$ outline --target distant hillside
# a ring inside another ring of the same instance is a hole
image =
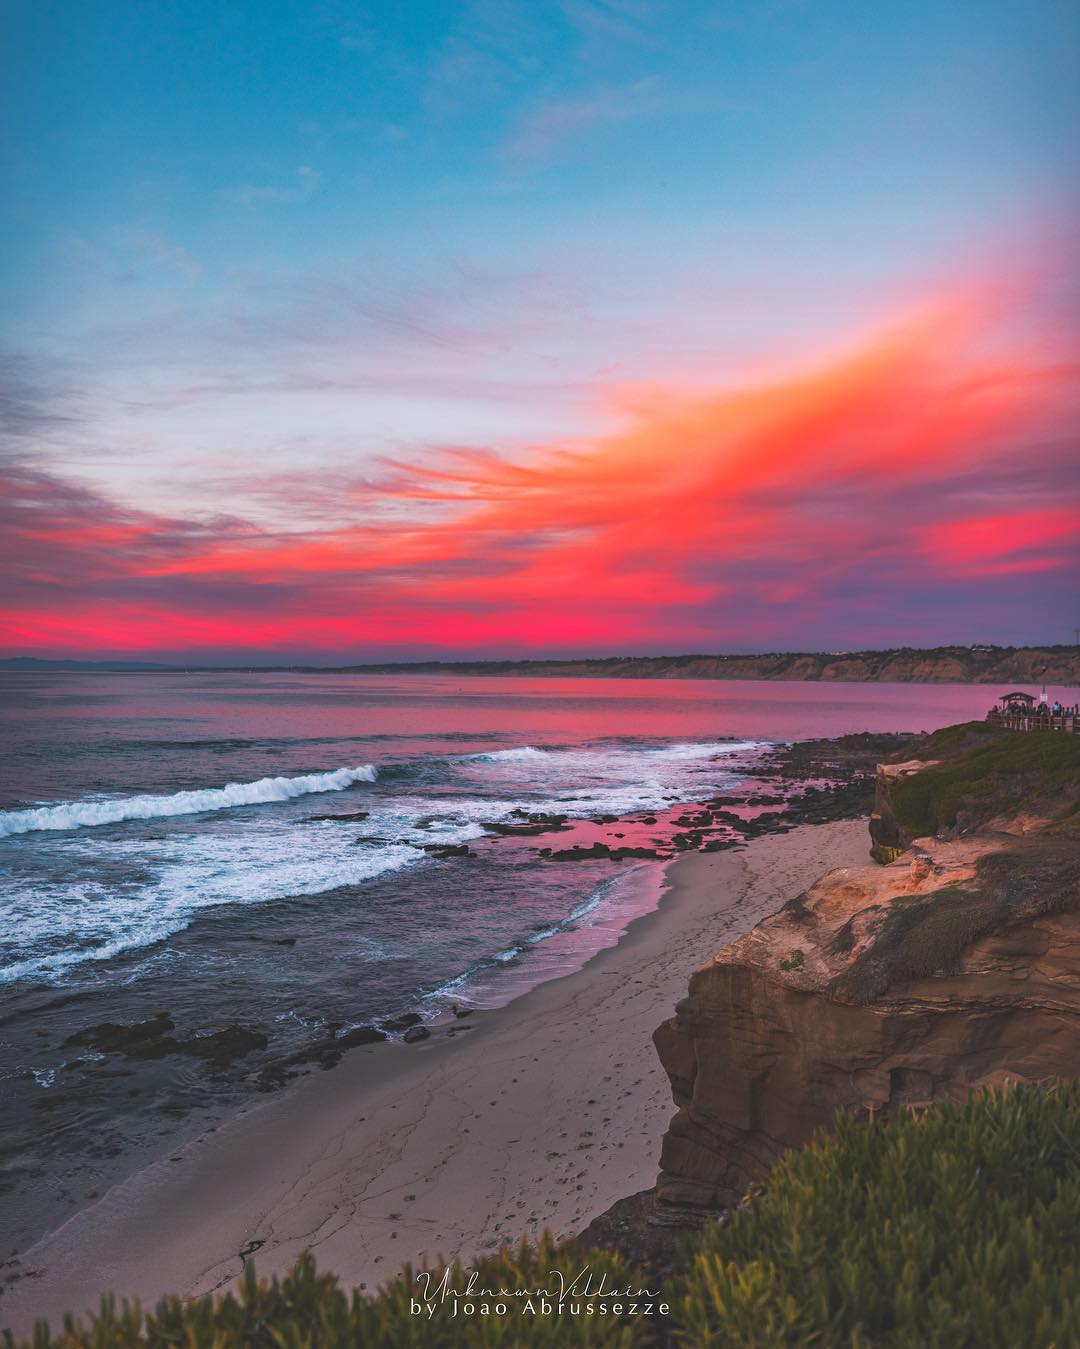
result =
[[[156,662],[112,660],[50,659],[21,656],[0,660],[0,670],[32,672],[81,672],[124,672],[161,671],[177,668]]]
[[[568,660],[535,660],[404,663],[342,667],[348,669],[388,672],[440,672],[467,675],[551,676],[593,677],[940,683],[980,683],[1028,685],[1080,683],[1080,646],[1027,647],[951,646],[928,649],[899,648],[890,650],[835,653],[770,653],[755,655],[695,655]]]
[[[254,662],[233,666],[186,666],[122,660],[59,660],[19,657],[0,660],[0,670],[30,671],[147,672],[219,673],[223,670],[315,672],[322,670],[338,672],[411,674],[440,673],[466,676],[575,677],[941,683],[980,683],[1004,685],[1080,684],[1080,646],[1039,647],[958,646],[833,653],[769,653],[754,655],[617,656],[608,658],[390,662],[331,666]]]

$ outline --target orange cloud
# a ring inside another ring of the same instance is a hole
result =
[[[11,613],[15,644],[48,645],[56,616],[86,644],[151,649],[164,645],[356,648],[392,645],[467,647],[714,643],[729,634],[771,633],[821,613],[860,612],[873,597],[935,583],[942,573],[971,577],[1061,569],[1079,517],[1060,501],[1060,439],[1070,367],[995,336],[985,304],[969,295],[891,328],[817,370],[748,388],[710,392],[623,391],[636,412],[622,428],[595,440],[544,447],[510,460],[466,448],[422,464],[389,464],[383,485],[358,491],[355,526],[302,534],[268,534],[237,522],[218,531],[173,525],[167,547],[157,539],[158,521],[80,506],[76,519],[38,520],[21,535],[26,555],[61,542],[75,555],[107,548],[112,592],[79,590],[79,577],[39,596],[39,613]]]

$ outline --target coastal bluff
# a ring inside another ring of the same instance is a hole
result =
[[[1074,1076],[1080,1055],[1080,746],[1072,736],[1022,736],[974,723],[930,735],[902,764],[880,766],[870,833],[879,864],[835,870],[706,961],[690,978],[688,995],[653,1035],[678,1110],[663,1139],[657,1188],[645,1205],[651,1227],[685,1228],[735,1205],[784,1150],[804,1144],[840,1110],[859,1116],[960,1099],[987,1084]]]
[[[1080,683],[1080,647],[1060,645],[1039,647],[967,646],[954,645],[931,648],[898,647],[889,649],[836,652],[775,652],[752,654],[689,654],[650,656],[627,655],[602,658],[530,659],[403,662],[341,667],[359,673],[427,673],[477,676],[792,681],[810,682],[963,683],[1022,685]]]

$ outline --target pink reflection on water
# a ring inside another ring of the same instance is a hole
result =
[[[643,738],[735,738],[779,740],[834,736],[859,731],[918,731],[983,717],[1001,690],[995,685],[933,685],[736,681],[404,675],[225,673],[219,674],[19,677],[24,691],[59,714],[74,710],[82,723],[170,721],[186,735],[311,737],[476,735],[511,735],[523,742],[568,743],[612,736]],[[1056,685],[1047,689],[1050,700],[1074,701],[1075,690]]]

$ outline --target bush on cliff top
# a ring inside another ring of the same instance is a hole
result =
[[[823,1349],[1017,1349],[1063,1349],[1078,1342],[1080,1282],[1076,1237],[1080,1200],[1080,1083],[1025,1087],[976,1095],[961,1106],[896,1116],[880,1128],[839,1116],[833,1135],[819,1135],[806,1149],[786,1154],[772,1169],[764,1193],[702,1239],[673,1298],[678,1342],[713,1349],[777,1349],[782,1346],[819,1346]]]
[[[1063,792],[1075,793],[1080,785],[1080,736],[1057,732],[1004,732],[988,723],[967,723],[934,733],[919,748],[919,758],[946,760],[897,781],[892,790],[892,808],[908,838],[925,837],[955,825],[962,809],[982,822],[1026,805],[1036,810],[1043,805],[1056,810]]]
[[[524,1313],[511,1305],[510,1315],[450,1315],[449,1304],[436,1308],[432,1317],[412,1314],[411,1299],[423,1300],[422,1288],[408,1264],[377,1296],[343,1292],[333,1275],[319,1274],[309,1253],[283,1279],[258,1280],[250,1263],[233,1293],[186,1303],[173,1296],[163,1299],[152,1312],[143,1313],[138,1304],[103,1299],[99,1313],[87,1325],[67,1318],[64,1330],[55,1336],[41,1323],[27,1349],[148,1349],[409,1349],[513,1349],[525,1345],[548,1349],[577,1345],[582,1349],[635,1349],[655,1342],[641,1322],[613,1315],[556,1316]],[[477,1289],[557,1289],[556,1271],[561,1271],[568,1286],[586,1264],[597,1279],[606,1274],[608,1289],[642,1288],[645,1282],[622,1259],[604,1251],[562,1252],[547,1233],[536,1246],[507,1247],[464,1268],[456,1260],[449,1268],[450,1286],[463,1291],[473,1269]],[[440,1266],[429,1283],[433,1292],[445,1267]]]
[[[660,1296],[673,1305],[667,1324],[610,1315],[473,1317],[413,1316],[409,1302],[415,1290],[410,1269],[378,1295],[346,1294],[306,1256],[284,1280],[258,1281],[250,1267],[235,1293],[188,1304],[168,1297],[151,1314],[106,1300],[90,1325],[71,1322],[55,1337],[39,1325],[33,1349],[379,1349],[510,1349],[514,1346],[616,1346],[620,1349],[674,1342],[699,1349],[1059,1349],[1075,1344],[1080,1317],[1080,1272],[1074,1251],[1080,1199],[1080,1086],[1075,1082],[978,1094],[964,1105],[895,1117],[883,1126],[839,1116],[835,1131],[775,1164],[762,1191],[727,1223],[710,1227],[690,1251],[684,1274]],[[479,1284],[493,1288],[552,1287],[556,1268],[572,1279],[586,1266],[618,1287],[658,1286],[614,1256],[596,1251],[566,1253],[547,1238],[536,1248],[506,1249],[476,1264]],[[455,1287],[464,1287],[466,1274],[457,1263],[450,1268]]]

